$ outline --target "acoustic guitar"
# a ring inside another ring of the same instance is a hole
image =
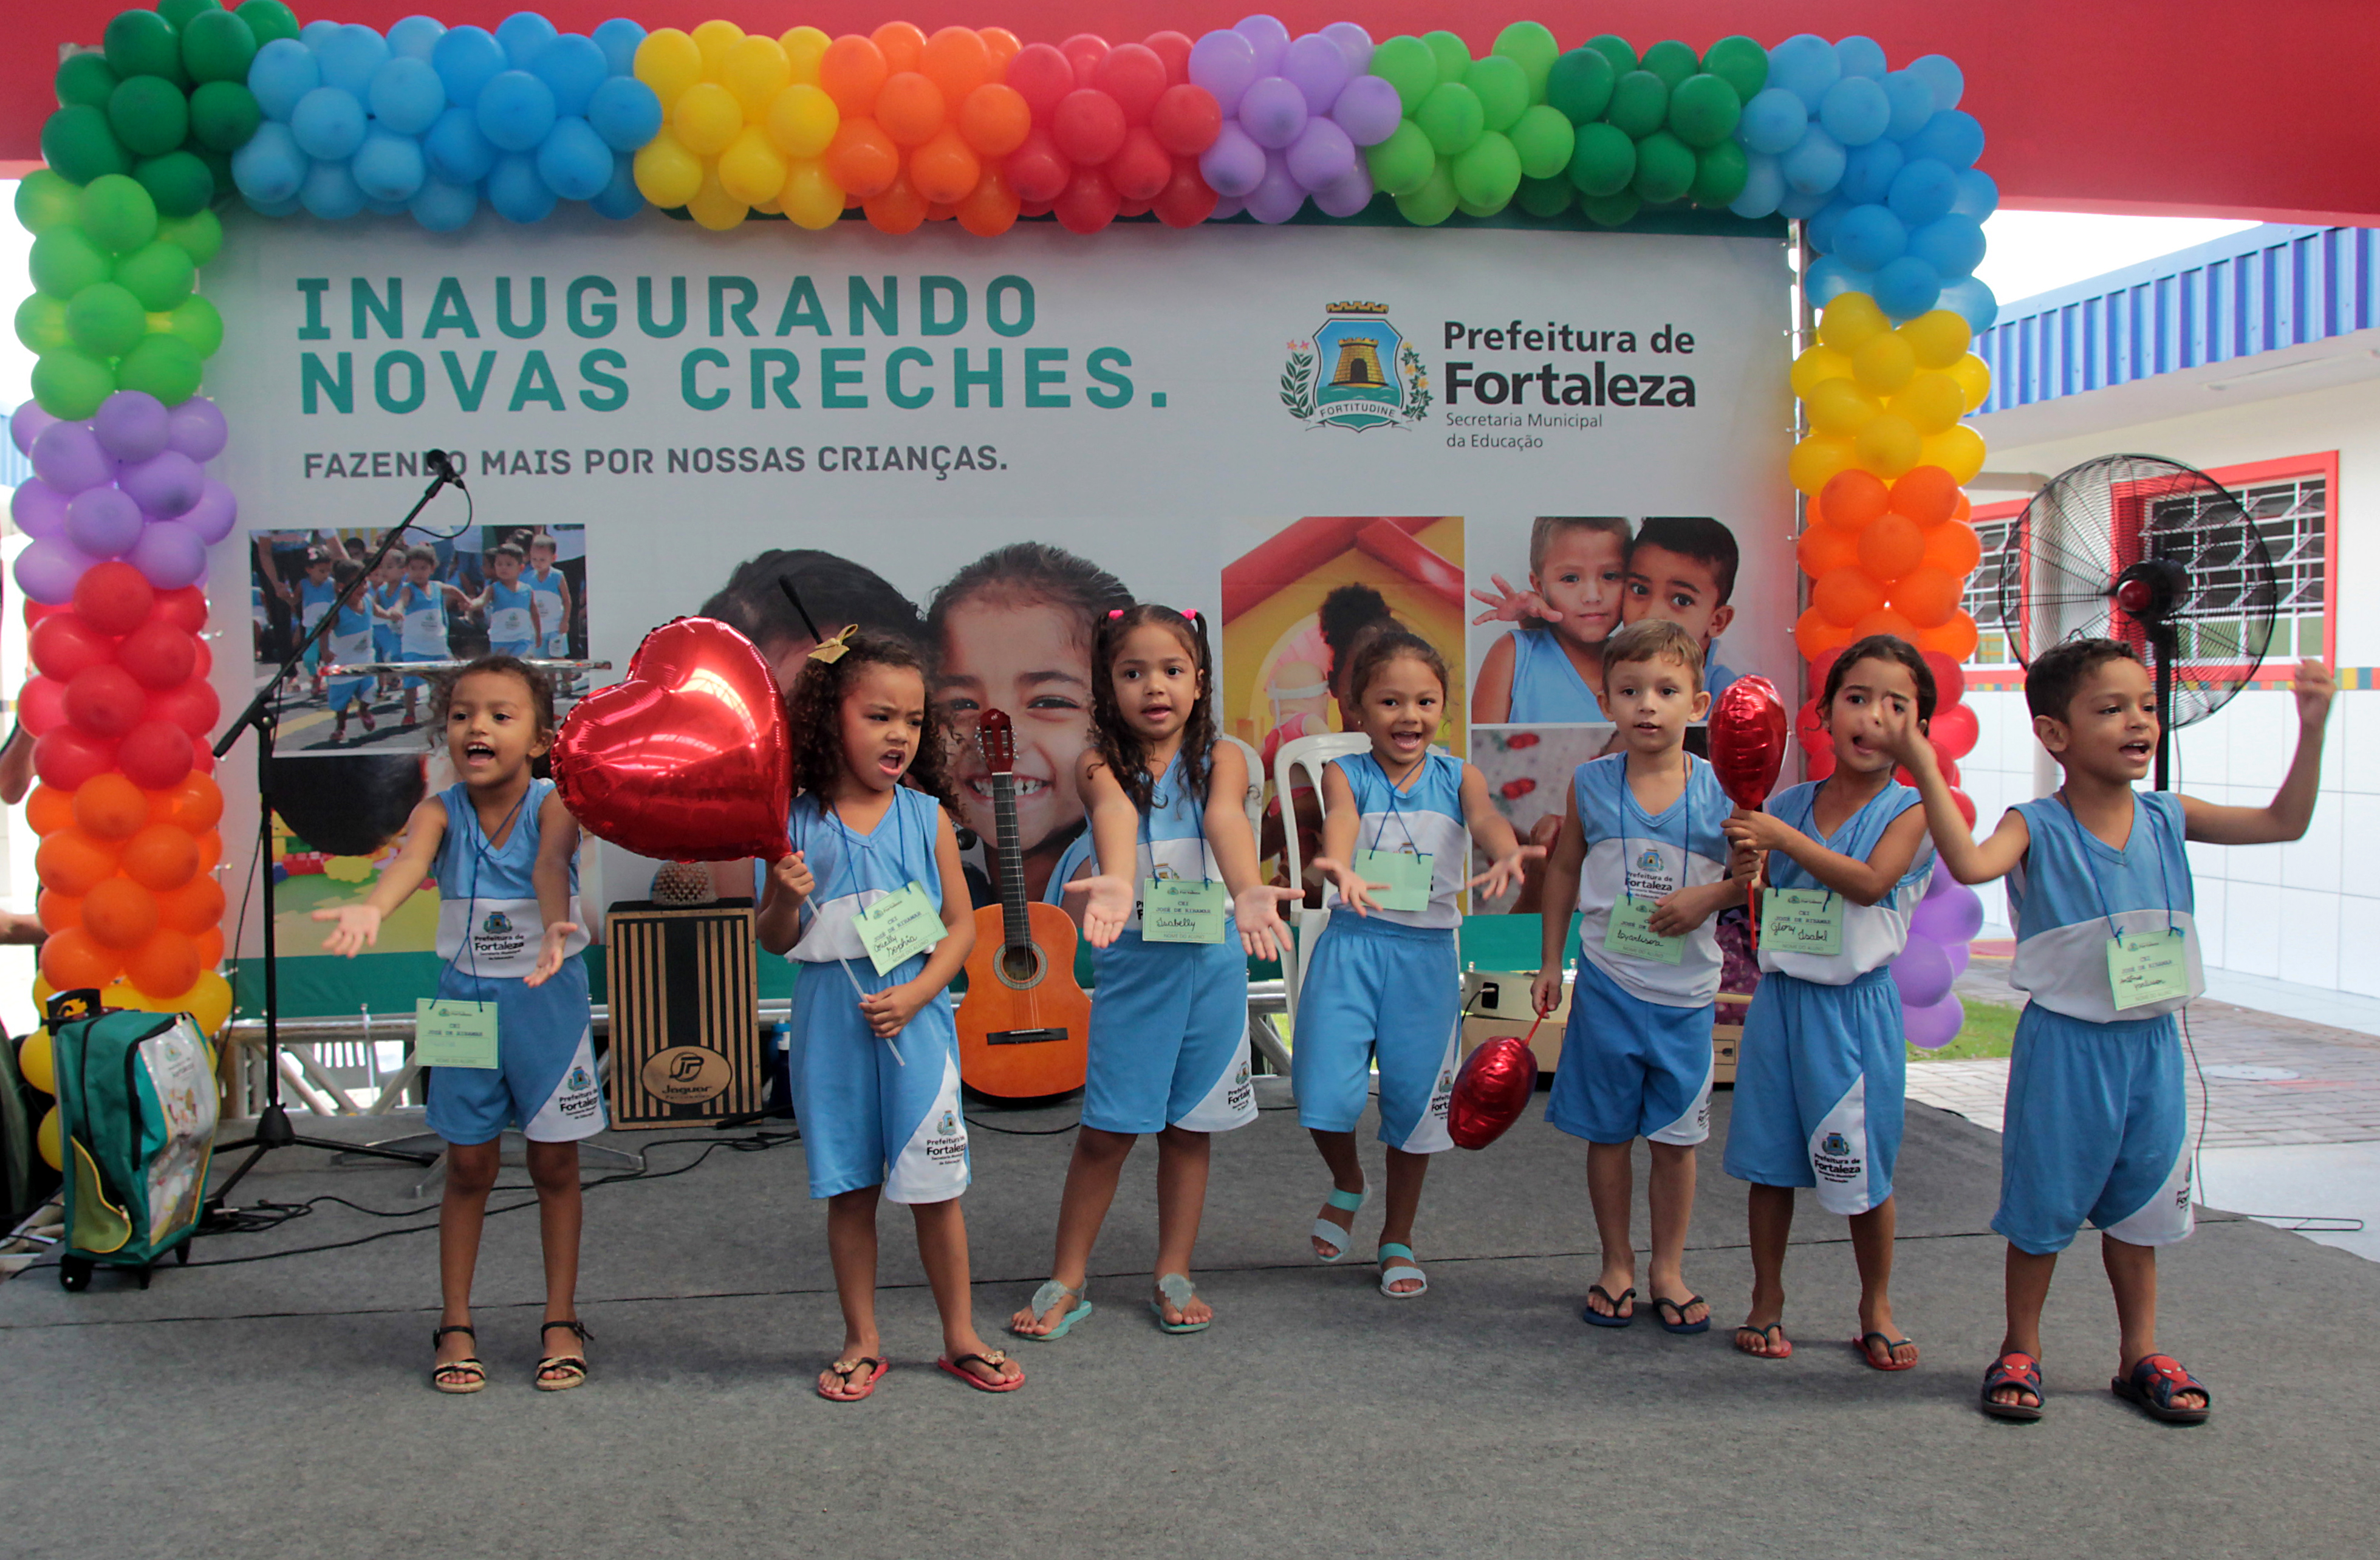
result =
[[[976,910],[976,943],[965,966],[967,990],[955,1014],[962,1083],[978,1094],[1000,1100],[1020,1101],[1062,1095],[1083,1088],[1087,1077],[1089,999],[1074,979],[1078,931],[1062,908],[1026,899],[1013,780],[1014,748],[1012,720],[1003,711],[989,710],[980,716],[978,741],[993,785],[1001,905]]]

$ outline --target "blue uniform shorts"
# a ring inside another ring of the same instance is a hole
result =
[[[1225,941],[1212,945],[1145,942],[1139,932],[1125,931],[1112,946],[1092,954],[1097,981],[1088,1029],[1088,1069],[1081,1114],[1083,1126],[1117,1133],[1143,1134],[1176,1126],[1196,1131],[1227,1131],[1256,1120],[1257,1111],[1247,1056],[1246,962],[1241,943],[1227,920]]]
[[[1313,946],[1300,991],[1293,1038],[1292,1078],[1302,1126],[1320,1131],[1353,1131],[1369,1097],[1374,1062],[1378,1066],[1381,1141],[1410,1153],[1433,1153],[1453,1146],[1447,1127],[1461,1010],[1461,989],[1454,932],[1451,929],[1413,927],[1335,909]]]
[[[1712,1031],[1715,1006],[1681,1007],[1647,1002],[1624,991],[1588,958],[1577,961],[1560,1060],[1551,1087],[1546,1119],[1562,1131],[1599,1144],[1627,1143],[1638,1137],[1670,1144],[1696,1145],[1707,1139],[1713,1071]]]
[[[473,976],[450,967],[441,977],[437,994],[443,998],[496,1003],[498,1011],[498,1065],[495,1068],[433,1067],[427,1070],[427,1127],[451,1144],[474,1145],[494,1140],[508,1127],[518,1127],[531,1141],[566,1141],[584,1139],[604,1129],[606,1117],[592,1049],[589,986],[584,962],[574,956],[545,984],[530,989],[521,979]]]
[[[1723,1164],[1729,1176],[1765,1186],[1815,1188],[1821,1208],[1844,1215],[1866,1213],[1890,1197],[1904,1119],[1906,1053],[1898,993],[1887,969],[1879,968],[1844,985],[1820,984],[1774,971],[1763,975],[1747,1017],[1741,1043]]]
[[[890,1043],[869,1030],[844,970],[823,964],[804,968],[792,997],[792,1073],[811,1195],[816,1200],[881,1184],[888,1200],[904,1203],[935,1203],[961,1196],[970,1182],[968,1146],[961,1103],[953,1014],[946,993],[938,993]],[[917,958],[880,978],[858,959],[844,964],[866,990],[879,992],[915,975]]]
[[[2086,1221],[2123,1242],[2152,1247],[2183,1240],[2193,1229],[2182,1053],[2173,1015],[2105,1024],[2085,1022],[2048,1010],[2036,1002],[2026,1006],[2017,1025],[2004,1120],[2001,1202],[1991,1227],[2021,1249],[2038,1255],[2063,1250]]]

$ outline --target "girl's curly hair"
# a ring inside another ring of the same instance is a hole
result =
[[[840,721],[842,704],[859,669],[875,664],[916,671],[923,688],[927,676],[925,662],[905,640],[862,630],[845,640],[845,653],[833,661],[806,659],[786,701],[792,751],[792,794],[829,795],[844,767]],[[945,716],[932,701],[926,700],[917,746],[905,780],[913,788],[928,794],[955,816],[957,794],[950,775],[950,743]]]
[[[1152,624],[1164,628],[1179,640],[1191,658],[1197,676],[1196,701],[1186,715],[1180,751],[1191,795],[1203,799],[1208,787],[1210,754],[1219,735],[1214,711],[1213,662],[1203,618],[1190,617],[1168,606],[1145,603],[1110,613],[1097,624],[1092,658],[1093,717],[1092,733],[1095,750],[1141,812],[1148,813],[1153,806],[1156,782],[1147,772],[1147,741],[1124,720],[1115,693],[1112,664],[1125,639],[1135,628]]]
[[[464,678],[480,674],[512,676],[521,680],[528,692],[538,736],[551,739],[557,734],[557,723],[553,681],[548,674],[510,654],[486,654],[449,674],[429,674],[431,719],[425,734],[430,746],[435,750],[445,742],[444,727],[455,689]],[[550,778],[550,754],[532,759],[531,774],[538,779]]]

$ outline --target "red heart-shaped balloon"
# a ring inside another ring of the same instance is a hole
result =
[[[1717,776],[1729,796],[1748,811],[1763,807],[1781,771],[1791,723],[1774,685],[1762,676],[1747,676],[1736,678],[1711,707],[1708,716],[1709,757]]]
[[[631,659],[626,680],[581,699],[563,724],[552,752],[552,771],[565,805],[582,827],[640,856],[667,860],[778,859],[790,853],[786,827],[791,757],[784,707],[769,665],[757,648],[731,627],[712,619],[685,616],[650,632]]]
[[[1491,1039],[1473,1051],[1459,1069],[1449,1104],[1449,1132],[1453,1141],[1463,1148],[1477,1150],[1492,1142],[1520,1118],[1535,1091],[1538,1070],[1535,1054],[1525,1041],[1513,1035]]]

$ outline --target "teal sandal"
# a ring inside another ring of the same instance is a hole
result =
[[[1352,1245],[1352,1231],[1318,1216],[1313,1223],[1312,1238],[1338,1248],[1338,1255],[1326,1257],[1318,1254],[1316,1260],[1327,1263],[1334,1263],[1345,1259]],[[1348,1192],[1334,1187],[1326,1199],[1327,1206],[1354,1213],[1362,1210],[1367,1192]]]
[[[1085,1298],[1087,1284],[1070,1287],[1052,1278],[1044,1282],[1036,1291],[1030,1302],[1031,1313],[1038,1318],[1057,1305],[1062,1298],[1071,1300],[1069,1308],[1054,1327],[1045,1334],[1023,1333],[1011,1326],[1012,1334],[1032,1341],[1054,1341],[1064,1336],[1075,1323],[1090,1315],[1095,1308]]]
[[[1428,1290],[1428,1281],[1410,1246],[1398,1242],[1381,1242],[1378,1249],[1378,1259],[1381,1266],[1380,1292],[1393,1299],[1408,1299],[1417,1298]],[[1418,1280],[1420,1286],[1412,1290],[1402,1291],[1391,1289],[1390,1284],[1409,1279]],[[1391,1267],[1387,1264],[1391,1258],[1402,1258],[1403,1265]]]
[[[1189,1303],[1196,1295],[1196,1286],[1183,1274],[1165,1274],[1156,1280],[1156,1288],[1162,1300],[1153,1297],[1148,1305],[1162,1332],[1176,1335],[1194,1333],[1206,1330],[1212,1321],[1169,1322],[1165,1318],[1165,1304],[1170,1303],[1178,1314],[1184,1313]]]

